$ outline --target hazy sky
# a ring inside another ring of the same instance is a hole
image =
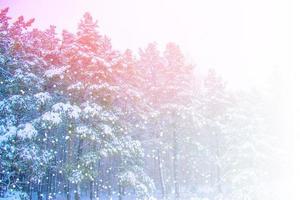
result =
[[[147,43],[155,41],[161,46],[170,41],[178,43],[190,60],[196,64],[200,72],[208,68],[215,68],[229,82],[230,86],[239,88],[245,86],[260,85],[267,79],[272,70],[285,71],[289,68],[290,44],[290,0],[183,0],[75,0],[0,0],[0,7],[10,6],[10,15],[14,17],[22,15],[28,18],[36,18],[35,25],[46,29],[49,24],[54,24],[60,29],[64,28],[75,31],[79,20],[85,11],[89,11],[99,22],[100,31],[110,37],[115,48],[120,49],[130,48],[136,51],[140,47],[145,47]]]

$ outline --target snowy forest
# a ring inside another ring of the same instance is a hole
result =
[[[22,16],[16,19],[11,19],[7,8],[2,8],[0,15],[0,199],[21,200],[63,200],[106,200],[112,199],[127,200],[275,200],[279,197],[272,188],[274,171],[271,166],[277,165],[278,141],[274,134],[273,119],[268,110],[272,110],[271,96],[257,90],[234,90],[227,87],[226,82],[215,69],[201,70],[201,75],[196,75],[195,70],[196,66],[187,59],[177,44],[168,42],[162,50],[157,43],[152,43],[136,52],[129,49],[125,51],[116,50],[112,45],[109,37],[101,33],[97,23],[88,12],[80,19],[76,33],[64,29],[60,34],[52,24],[46,31],[35,28],[33,19],[27,19]]]

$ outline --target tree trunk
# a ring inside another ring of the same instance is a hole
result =
[[[215,139],[216,143],[216,156],[218,160],[217,159],[216,170],[216,174],[217,190],[220,195],[222,193],[221,182],[221,172],[219,160],[220,159],[220,155],[219,136],[217,132],[216,135]]]
[[[80,200],[80,183],[76,183],[76,191],[74,195],[74,199],[76,200]]]
[[[112,189],[113,188],[109,187],[108,192],[108,198],[109,200],[113,200]]]
[[[161,194],[162,200],[166,199],[165,198],[165,185],[164,181],[163,168],[161,154],[161,150],[159,149],[157,150],[158,156],[157,154],[158,160],[159,168],[158,166],[159,172],[159,178],[161,189],[161,190],[162,196]]]
[[[42,196],[42,186],[40,183],[38,186],[38,190],[37,195],[38,197],[37,198],[38,200],[42,200],[43,199]]]
[[[93,200],[94,195],[95,197],[94,192],[94,185],[95,183],[92,179],[90,182],[90,192],[89,197],[90,195],[90,200]],[[94,142],[92,147],[92,151],[95,152],[96,152],[96,143]],[[95,164],[92,164],[92,168],[95,169],[96,169],[96,168]],[[97,178],[97,174],[94,178],[94,179]]]
[[[66,192],[66,199],[69,200],[71,199],[70,192],[70,185],[69,181],[67,181]]]
[[[100,187],[101,189],[100,185],[101,187],[100,176],[103,174],[101,170],[101,165],[100,161],[98,161],[97,166],[97,172],[99,172],[97,178],[96,183],[97,183],[95,187],[96,192],[96,196],[98,200],[100,196]]]
[[[43,198],[42,199],[42,194],[39,190],[37,193],[38,197],[38,200],[42,200]]]
[[[46,200],[50,199],[49,198],[49,195],[52,196],[52,174],[50,168],[48,171],[48,176],[46,190],[47,188]]]
[[[90,192],[89,197],[90,195],[90,200],[93,200],[94,190],[94,182],[92,181],[90,181]]]
[[[123,199],[123,194],[122,187],[120,184],[118,187],[119,190],[118,195],[118,199],[121,200]]]
[[[179,194],[179,190],[178,173],[178,140],[176,131],[174,129],[173,136],[173,172],[174,188],[175,196],[175,200],[178,200],[180,195]]]
[[[30,182],[28,186],[29,190],[29,199],[32,200],[32,183]]]
[[[80,159],[80,158],[82,154],[83,148],[82,150],[83,143],[83,139],[81,138],[79,138],[78,148],[77,149],[76,162],[77,166],[78,166]],[[75,198],[74,196],[75,200],[80,200],[80,182],[77,182],[75,186],[76,190],[75,194],[74,194],[75,196]]]
[[[67,146],[63,145],[64,151],[64,158],[65,164],[67,164],[71,162],[72,162],[71,159],[71,144],[70,140],[67,140]],[[70,185],[70,180],[69,182],[68,177],[65,177],[64,180],[65,184],[66,183],[65,187],[66,197],[67,200],[71,200]],[[69,131],[73,131],[73,128],[69,127],[66,136],[69,136]]]

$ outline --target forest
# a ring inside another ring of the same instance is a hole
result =
[[[201,71],[201,76],[195,73],[196,66],[187,59],[177,44],[168,42],[163,49],[154,42],[136,52],[130,50],[120,51],[113,48],[109,37],[99,31],[98,24],[88,12],[83,15],[75,33],[65,30],[58,34],[54,25],[43,31],[34,27],[34,19],[27,20],[22,16],[14,20],[9,17],[9,8],[2,8],[0,15],[0,199],[19,200],[49,200],[53,199],[78,200],[130,199],[145,200],[274,200],[277,192],[266,189],[271,185],[273,172],[270,168],[278,152],[275,147],[279,141],[273,136],[267,111],[270,107],[269,100],[264,94],[256,90],[232,90],[226,86],[226,81],[213,69]]]

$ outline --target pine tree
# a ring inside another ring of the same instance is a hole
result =
[[[71,156],[75,166],[69,166],[69,171],[76,171],[76,175],[81,174],[81,178],[77,177],[69,179],[76,184],[76,199],[80,199],[80,184],[84,181],[90,180],[91,199],[92,195],[93,186],[101,183],[99,181],[95,184],[95,178],[100,176],[93,170],[98,162],[114,155],[122,158],[123,142],[133,141],[122,138],[130,137],[125,135],[129,132],[127,124],[128,122],[125,118],[124,105],[122,101],[128,102],[129,100],[126,95],[130,94],[126,83],[125,87],[119,83],[125,75],[119,74],[122,66],[122,58],[119,53],[112,50],[108,39],[98,34],[97,26],[89,14],[85,14],[83,19],[79,25],[77,35],[73,36],[65,31],[61,50],[65,56],[65,61],[67,67],[63,70],[58,69],[61,73],[57,76],[62,76],[64,84],[61,89],[63,93],[68,94],[67,100],[70,104],[78,106],[81,110],[79,120],[71,124],[74,130],[74,136],[71,142],[77,144],[77,148],[72,151],[78,152]],[[91,146],[89,148],[85,147],[87,143]],[[92,158],[93,162],[87,161]]]
[[[44,65],[38,57],[32,56],[30,60],[26,59],[25,48],[23,45],[25,43],[24,39],[27,35],[26,29],[31,25],[32,20],[25,22],[23,17],[19,17],[13,25],[9,26],[8,21],[9,17],[6,16],[8,9],[1,10],[1,25],[2,29],[1,34],[3,47],[1,54],[1,87],[1,125],[1,140],[0,144],[1,158],[0,166],[2,174],[1,182],[5,186],[4,190],[16,190],[30,192],[31,188],[31,184],[37,182],[45,171],[45,167],[47,163],[51,158],[49,151],[42,149],[40,145],[34,142],[40,136],[36,124],[36,120],[41,114],[38,109],[42,106],[46,106],[49,102],[47,101],[52,98],[48,93],[43,91],[45,84],[41,71]]]
[[[139,65],[142,66],[144,81],[143,89],[150,107],[149,114],[148,127],[151,132],[147,133],[153,136],[158,137],[158,141],[152,141],[157,153],[153,156],[158,162],[158,170],[160,183],[162,194],[162,198],[166,197],[165,179],[168,183],[170,179],[164,176],[163,162],[167,162],[172,165],[173,170],[171,176],[173,180],[176,199],[179,198],[179,178],[178,174],[179,162],[179,147],[184,139],[184,137],[179,138],[179,133],[176,132],[185,128],[183,127],[188,127],[187,122],[192,118],[187,115],[192,114],[191,99],[192,96],[191,89],[193,79],[192,68],[185,60],[183,55],[177,45],[170,43],[167,46],[163,56],[162,57],[154,44],[150,44],[145,51],[141,51],[140,56],[140,61]],[[165,154],[172,154],[172,159],[170,160],[162,158],[162,151]]]

